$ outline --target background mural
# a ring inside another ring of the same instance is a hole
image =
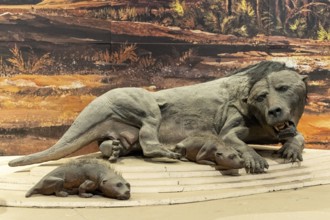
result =
[[[312,148],[329,149],[330,119],[330,5],[328,0],[160,0],[96,1],[60,0],[0,0],[0,155],[14,155],[31,153],[50,147],[65,131],[77,115],[91,100],[114,87],[137,86],[153,91],[161,89],[204,82],[225,76],[232,71],[263,60],[281,61],[309,76],[309,102],[299,126],[307,140],[307,147]],[[84,151],[91,151],[96,149],[94,144]]]

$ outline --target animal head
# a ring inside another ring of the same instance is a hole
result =
[[[216,166],[218,170],[238,169],[245,167],[244,166],[244,161],[241,157],[241,156],[236,150],[231,147],[223,145],[221,147],[217,147],[217,149],[215,152],[215,160]]]
[[[267,132],[272,134],[280,139],[285,139],[294,136],[296,133],[296,127],[303,112],[306,101],[307,94],[306,81],[307,76],[303,76],[292,70],[287,68],[282,68],[282,70],[270,72],[258,81],[251,87],[247,100],[249,111],[255,117],[259,123]]]
[[[120,200],[128,200],[130,197],[130,184],[124,180],[121,176],[117,175],[114,177],[108,177],[103,179],[100,184],[100,189],[104,196],[111,198],[114,198]]]

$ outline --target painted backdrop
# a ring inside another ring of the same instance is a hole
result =
[[[228,73],[263,60],[281,61],[309,76],[309,92],[308,105],[299,126],[307,141],[307,147],[314,148],[329,149],[330,119],[330,6],[328,0],[126,0],[100,1],[60,0],[0,0],[0,155],[10,155],[25,154],[42,150],[51,146],[65,131],[82,109],[97,96],[113,88],[128,86],[143,87],[151,91],[203,82],[226,76]],[[95,144],[86,149],[95,150]]]

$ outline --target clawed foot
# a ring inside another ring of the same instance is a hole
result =
[[[117,162],[118,157],[119,159],[121,149],[124,147],[121,145],[119,140],[106,140],[101,143],[99,147],[100,149],[100,150],[105,157],[108,157],[110,162],[113,163]]]
[[[267,170],[269,167],[268,163],[265,159],[255,152],[251,151],[252,152],[247,152],[242,154],[242,158],[244,159],[245,169],[247,173],[251,173],[255,174],[264,173],[266,168]]]
[[[298,145],[290,144],[284,144],[278,151],[282,158],[286,159],[293,163],[294,162],[296,162],[303,161],[302,152],[302,147]]]
[[[112,153],[110,157],[109,156],[109,160],[112,164],[113,163],[117,162],[117,160],[119,157],[121,148],[123,148],[123,147],[119,142],[119,141],[114,142],[116,141],[114,141]]]

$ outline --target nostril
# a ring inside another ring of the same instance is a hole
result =
[[[278,117],[281,116],[282,112],[282,109],[278,107],[277,107],[270,109],[268,112],[269,115],[274,117]]]

